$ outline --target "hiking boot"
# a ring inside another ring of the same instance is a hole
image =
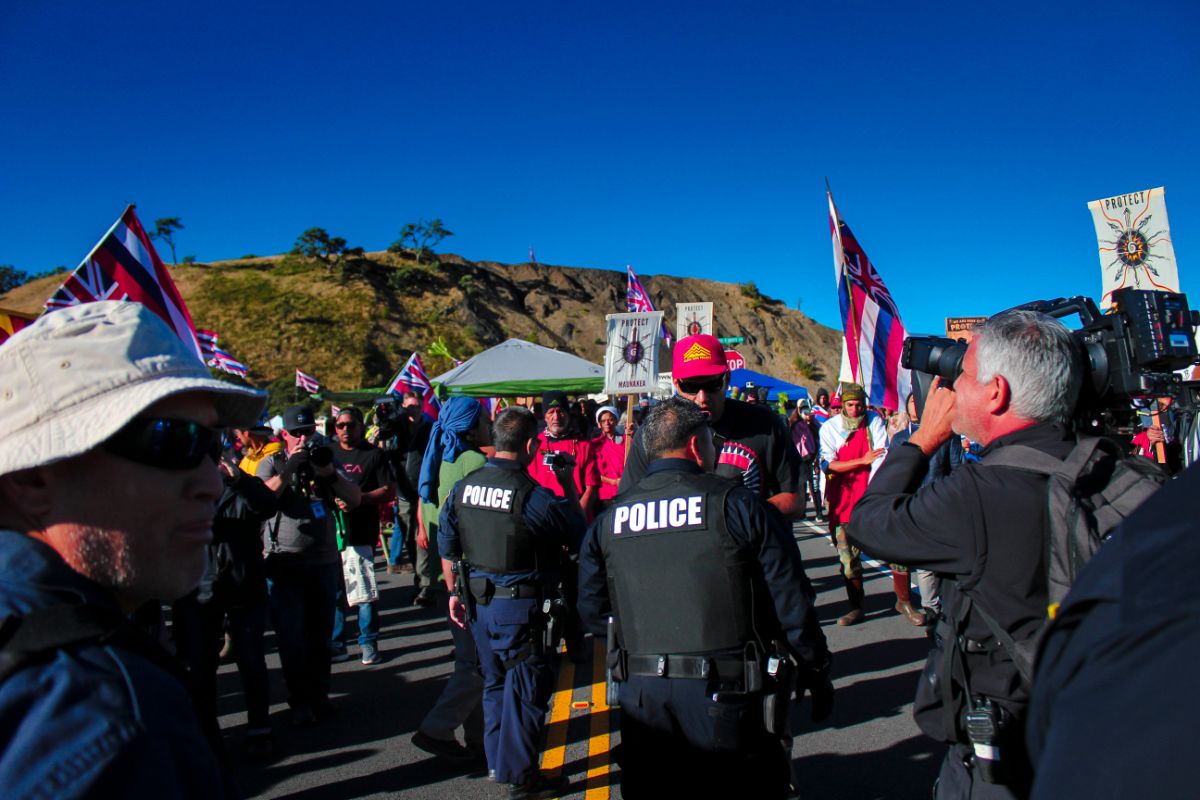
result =
[[[837,623],[840,626],[850,626],[855,625],[862,621],[864,617],[864,611],[860,608],[852,608],[848,613],[838,618]]]
[[[372,644],[362,644],[361,664],[370,666],[369,665],[379,664],[382,660],[380,655],[376,646]]]
[[[411,738],[412,745],[430,754],[454,763],[466,763],[476,760],[476,754],[453,739],[449,740],[436,738],[418,730]]]
[[[551,777],[539,772],[532,780],[520,785],[514,784],[510,786],[508,796],[509,800],[547,800],[565,793],[569,786],[569,779],[565,776],[557,776]]]
[[[898,601],[895,606],[895,610],[906,618],[909,623],[915,626],[922,626],[926,625],[926,619],[925,615],[915,609],[909,601]]]
[[[864,617],[863,607],[865,594],[861,578],[844,579],[848,598],[851,608],[849,612],[837,620],[838,626],[848,626],[858,624]]]

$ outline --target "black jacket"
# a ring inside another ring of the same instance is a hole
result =
[[[961,586],[1017,641],[1033,634],[1046,615],[1047,597],[1045,558],[1047,523],[1047,478],[1029,471],[969,463],[943,479],[922,487],[929,460],[918,447],[908,444],[892,449],[854,510],[847,532],[850,539],[871,555],[882,560],[930,570],[958,579],[943,585],[943,610],[953,620],[962,606]],[[1001,646],[965,655],[971,693],[994,698],[1022,721],[1029,698],[1011,661]],[[1026,445],[1063,459],[1071,450],[1075,440],[1061,424],[1041,423],[1001,437],[984,449],[983,455],[1010,444]],[[914,713],[919,726],[929,735],[944,741],[963,741],[961,731],[947,730],[941,708],[924,713],[920,701]],[[983,619],[973,611],[965,622],[966,638],[980,642],[995,641]],[[926,675],[943,678],[941,660],[935,653],[928,662]]]

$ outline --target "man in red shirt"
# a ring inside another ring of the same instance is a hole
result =
[[[549,454],[563,454],[574,461],[573,474],[585,518],[591,519],[598,488],[601,483],[592,443],[571,426],[570,407],[564,392],[552,391],[543,395],[543,411],[546,428],[538,436],[538,453],[527,468],[530,475],[538,484],[562,497],[563,491],[546,459]]]

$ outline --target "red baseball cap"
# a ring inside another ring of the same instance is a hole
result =
[[[724,350],[718,339],[711,335],[701,334],[680,339],[673,348],[672,378],[676,380],[685,380],[722,375],[728,371],[728,367]]]

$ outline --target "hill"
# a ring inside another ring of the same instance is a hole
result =
[[[434,377],[452,366],[447,358],[428,355],[428,346],[439,337],[453,356],[463,359],[514,336],[603,363],[606,314],[624,310],[625,274],[618,271],[524,263],[472,262],[454,255],[440,255],[435,264],[421,264],[395,253],[367,253],[332,266],[291,255],[174,266],[170,269],[198,327],[219,331],[222,345],[249,366],[251,383],[290,395],[296,367],[314,375],[331,391],[377,386],[386,382],[415,349],[421,351],[428,373]],[[810,387],[829,383],[837,374],[841,333],[817,323],[781,302],[759,294],[752,284],[731,284],[691,278],[641,275],[642,283],[658,308],[666,310],[667,327],[674,333],[674,302],[712,301],[719,336],[744,336],[745,343],[737,346],[750,368]],[[60,275],[41,278],[0,296],[0,306],[35,313],[63,279]]]

